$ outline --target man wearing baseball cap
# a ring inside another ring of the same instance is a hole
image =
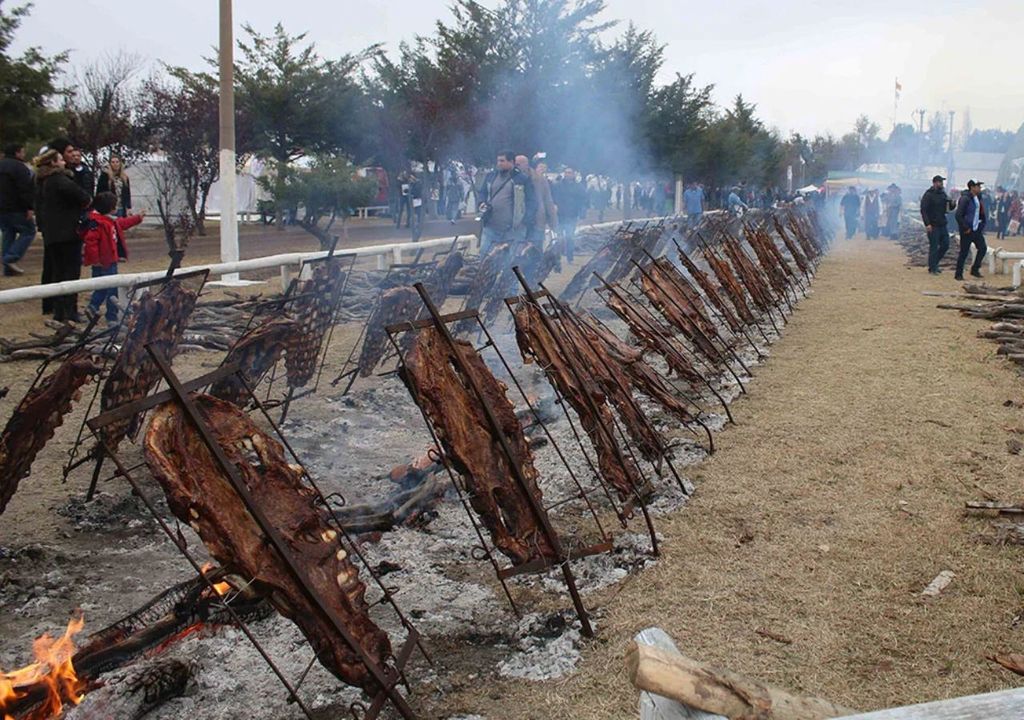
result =
[[[953,203],[949,198],[943,186],[945,178],[940,175],[935,175],[932,180],[932,186],[922,195],[920,203],[920,210],[929,241],[928,271],[932,274],[940,274],[939,263],[949,248],[949,236],[946,213],[953,208]]]
[[[981,195],[984,184],[973,179],[968,181],[967,188],[959,198],[955,215],[959,230],[960,244],[955,279],[963,281],[963,268],[972,243],[976,248],[976,255],[970,273],[974,277],[981,278],[980,267],[987,250],[983,233],[986,225],[986,207]]]

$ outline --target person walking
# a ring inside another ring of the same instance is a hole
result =
[[[920,212],[929,239],[928,271],[932,274],[940,274],[939,264],[949,247],[949,237],[947,212],[954,206],[944,188],[945,178],[940,175],[935,175],[932,180],[932,185],[922,196],[920,202]]]
[[[840,209],[845,221],[846,239],[851,240],[854,236],[856,232],[861,211],[861,202],[856,187],[850,186],[840,202]]]
[[[26,164],[24,147],[19,144],[10,144],[4,148],[4,156],[0,161],[0,233],[2,233],[2,259],[4,276],[24,275],[24,270],[17,264],[24,255],[36,235],[36,228],[34,216],[34,186],[32,172]]]
[[[997,239],[1001,239],[1007,237],[1007,232],[1011,218],[1010,211],[1011,203],[1012,199],[1010,193],[1004,188],[998,186],[997,191],[996,208],[997,230]]]
[[[74,181],[72,174],[66,169],[63,155],[51,148],[33,160],[36,170],[36,190],[35,205],[38,223],[43,235],[44,249],[44,258],[48,258],[50,277],[43,277],[43,283],[53,283],[79,279],[81,273],[82,251],[82,240],[78,231],[83,212],[91,202],[91,196]],[[54,319],[60,322],[78,322],[77,295],[69,294],[53,298],[53,309]]]
[[[410,173],[408,177],[409,189],[409,216],[410,220],[407,228],[411,228],[411,237],[413,242],[418,242],[422,235],[423,225],[424,201],[424,188],[422,180],[414,173]]]
[[[879,239],[880,231],[881,203],[877,189],[870,189],[866,194],[863,206],[863,211],[865,234],[869,240]]]
[[[408,174],[403,170],[397,177],[399,194],[397,212],[395,219],[395,225],[396,229],[401,227],[403,211],[406,212],[406,228],[410,228],[411,220],[410,189],[411,185]]]
[[[898,185],[893,183],[888,187],[884,202],[886,217],[886,223],[885,234],[891,240],[897,240],[899,235],[899,221],[902,208],[902,192]]]
[[[970,179],[965,190],[958,200],[955,216],[959,231],[960,241],[955,280],[963,280],[963,269],[971,245],[975,245],[976,253],[970,272],[971,276],[981,278],[980,268],[987,249],[984,237],[987,215],[987,208],[982,196],[983,183]]]
[[[93,277],[104,277],[118,274],[118,263],[127,260],[127,246],[124,240],[124,231],[140,223],[145,217],[144,213],[122,217],[116,216],[118,200],[113,192],[99,192],[95,197],[91,209],[88,213],[82,237],[83,244],[82,263],[91,267]],[[107,288],[94,291],[86,310],[87,316],[94,317],[106,305],[105,318],[109,324],[117,323],[118,316],[117,288]]]
[[[497,157],[496,168],[486,175],[481,188],[478,208],[481,213],[481,234],[480,257],[486,256],[494,246],[505,244],[512,244],[521,238],[525,213],[525,199],[527,180],[514,166],[515,153],[503,150]]]
[[[704,195],[702,190],[698,186],[696,182],[691,181],[683,194],[683,203],[689,227],[694,228],[700,223],[704,210]]]
[[[117,202],[114,212],[115,217],[123,218],[128,215],[132,207],[131,188],[129,176],[125,170],[123,160],[118,156],[112,154],[107,168],[101,173],[97,183],[96,193],[110,192],[114,194]]]
[[[572,264],[574,260],[574,249],[576,229],[578,220],[585,215],[586,207],[586,195],[582,184],[577,181],[576,174],[573,168],[567,167],[563,172],[561,179],[556,183],[552,191],[559,218],[559,234],[563,244],[563,252],[568,263]]]
[[[557,233],[560,227],[556,205],[554,201],[551,186],[547,176],[548,167],[542,156],[535,156],[532,161],[533,165],[531,169],[533,182],[538,205],[537,209],[536,230],[533,238],[528,237],[527,240],[531,242],[540,250],[544,249],[545,230],[548,228]]]

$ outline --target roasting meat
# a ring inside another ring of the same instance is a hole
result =
[[[299,627],[314,649],[321,664],[340,679],[373,695],[380,689],[352,647],[347,644],[309,598],[264,535],[179,403],[169,402],[156,409],[145,437],[145,461],[164,491],[173,514],[191,525],[228,575],[251,579],[255,590],[267,596],[276,609]],[[344,624],[364,653],[383,666],[392,649],[387,635],[370,619],[363,581],[318,502],[318,494],[304,483],[302,469],[288,464],[283,446],[256,426],[238,407],[205,394],[193,397],[217,441],[240,474],[252,497],[284,540],[309,585]]]
[[[512,246],[508,244],[501,244],[491,248],[487,255],[478,262],[475,276],[467,294],[464,306],[466,309],[482,311],[485,301],[496,294],[499,299],[504,298],[508,293],[494,292],[502,276],[508,277],[507,272],[511,265]],[[459,322],[455,328],[456,332],[461,333],[468,332],[478,327],[477,322],[470,317]]]
[[[162,375],[145,348],[150,344],[169,361],[177,354],[180,341],[196,303],[198,294],[173,278],[159,290],[147,293],[137,300],[129,321],[123,346],[115,359],[101,392],[101,410],[107,411],[145,397],[155,388]],[[116,449],[123,437],[136,434],[143,417],[138,414],[132,417],[109,424],[100,430],[101,438],[111,449]]]
[[[733,268],[742,280],[754,303],[762,312],[769,313],[775,304],[771,289],[766,282],[761,272],[753,263],[747,254],[730,239],[725,239],[722,245]]]
[[[690,384],[700,381],[700,377],[688,355],[688,351],[679,340],[674,337],[671,329],[640,310],[627,300],[614,293],[609,293],[606,297],[607,306],[626,323],[632,333],[645,348],[662,356],[671,371]]]
[[[298,325],[293,321],[287,318],[279,317],[265,321],[241,338],[231,349],[225,359],[224,364],[237,363],[250,388],[255,389],[266,375],[292,347],[297,338]],[[210,394],[244,408],[250,398],[238,376],[233,375],[221,379],[210,388]]]
[[[699,315],[696,310],[683,295],[676,290],[664,273],[659,271],[655,266],[650,266],[648,274],[641,277],[641,286],[645,295],[651,303],[675,329],[692,342],[695,348],[711,362],[717,364],[721,363],[724,359],[718,348],[701,326]]]
[[[739,317],[749,325],[754,325],[757,321],[747,301],[747,294],[739,280],[728,263],[709,248],[705,246],[704,255],[725,294],[729,299]]]
[[[643,359],[643,351],[623,341],[608,328],[589,316],[581,317],[592,339],[603,344],[605,351],[628,376],[634,388],[654,401],[683,424],[693,423],[695,419],[684,401],[676,390]]]
[[[453,469],[462,477],[471,505],[488,531],[495,546],[516,565],[535,559],[553,559],[557,557],[536,517],[482,408],[484,402],[490,407],[511,450],[527,486],[526,490],[539,507],[543,507],[541,492],[537,484],[538,474],[521,425],[507,396],[505,386],[494,377],[479,354],[469,342],[456,341],[456,351],[461,362],[481,389],[484,399],[477,398],[468,378],[454,365],[447,341],[436,328],[427,328],[420,331],[400,373],[403,380],[436,434]]]
[[[81,388],[102,370],[85,350],[80,350],[66,358],[56,370],[38,383],[24,398],[15,410],[0,436],[0,513],[4,512],[20,481],[29,475],[32,464],[37,454],[53,436],[55,431],[80,395]]]
[[[359,377],[368,377],[383,360],[388,350],[388,337],[385,329],[387,325],[416,320],[424,306],[416,290],[408,285],[385,290],[367,321],[365,334],[358,361]]]
[[[316,372],[319,357],[327,331],[333,322],[345,277],[340,260],[333,258],[316,264],[311,276],[308,280],[298,282],[296,289],[296,300],[289,306],[288,314],[298,325],[297,339],[286,356],[286,375],[289,388],[300,388],[306,386],[312,379]]]
[[[786,271],[792,272],[790,268],[780,266],[775,257],[766,246],[761,236],[754,231],[748,230],[746,235],[748,243],[752,248],[763,275],[767,280],[772,289],[778,297],[786,298],[789,282]]]
[[[679,257],[681,262],[689,274],[694,279],[704,292],[704,296],[709,303],[714,306],[729,327],[732,332],[739,332],[742,328],[742,322],[734,310],[726,301],[720,288],[716,286],[705,272],[699,269],[695,262],[680,248]]]
[[[603,276],[606,282],[614,283],[626,277],[633,269],[633,261],[645,265],[647,261],[647,253],[653,256],[658,256],[669,239],[665,226],[659,224],[634,229],[622,228],[617,231],[605,246],[598,250],[570,281],[561,295],[562,300],[570,301],[576,298],[588,289],[599,284],[594,276],[595,272]]]
[[[558,314],[558,325],[565,339],[570,345],[569,351],[577,360],[577,367],[587,368],[588,375],[599,383],[606,401],[617,411],[626,432],[636,445],[644,459],[656,461],[667,453],[667,444],[634,399],[632,393],[632,383],[625,368],[617,362],[602,339],[582,322],[568,307],[560,306]]]
[[[634,464],[627,460],[614,435],[614,417],[605,400],[605,391],[585,364],[578,367],[585,368],[578,379],[569,364],[579,362],[578,358],[565,357],[559,349],[559,339],[562,347],[568,347],[568,341],[562,336],[556,338],[542,320],[540,314],[542,310],[531,302],[520,302],[514,313],[517,342],[525,362],[536,361],[544,371],[549,381],[572,406],[596,451],[600,473],[604,480],[618,492],[621,498],[631,497],[641,486],[642,481]],[[558,326],[553,326],[553,331],[558,332]]]
[[[773,215],[772,218],[776,232],[779,235],[788,251],[793,258],[799,269],[806,277],[811,269],[810,264],[805,254],[798,246],[789,235],[780,221],[778,215]]]

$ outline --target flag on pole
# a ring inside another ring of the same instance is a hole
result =
[[[895,83],[895,98],[898,103],[902,90],[902,86],[897,77]]]

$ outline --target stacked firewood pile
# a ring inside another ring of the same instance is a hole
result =
[[[905,213],[900,224],[900,235],[896,242],[904,249],[908,258],[908,265],[916,267],[928,267],[929,241],[924,226],[919,216],[909,213]],[[951,269],[955,267],[957,257],[959,250],[959,243],[957,233],[951,231],[949,249],[939,264],[941,268]]]
[[[951,304],[940,304],[940,308],[958,310],[963,316],[975,319],[994,321],[987,329],[979,331],[978,336],[996,342],[999,346],[996,353],[1005,357],[1020,366],[1024,366],[1024,297],[1017,291],[1010,289],[1000,289],[976,285],[965,285],[963,299],[977,301],[975,305]]]

